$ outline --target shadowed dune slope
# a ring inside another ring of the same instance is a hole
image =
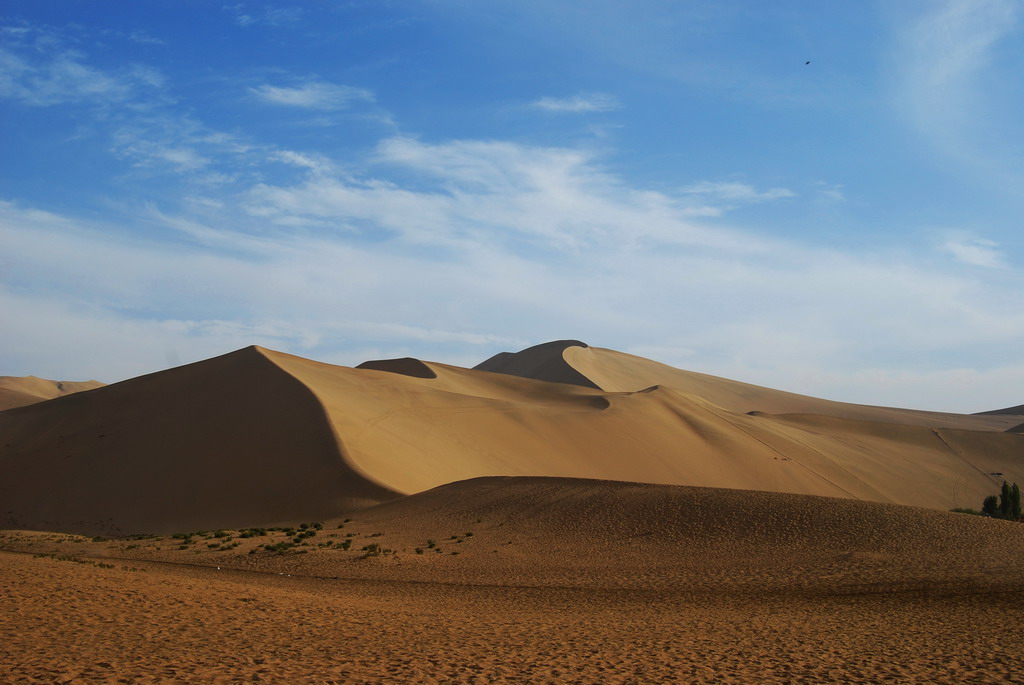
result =
[[[1024,552],[1024,526],[1011,522],[921,508],[794,494],[563,478],[491,477],[458,482],[354,512],[344,528],[355,536],[356,547],[371,541],[396,555],[373,559],[312,551],[290,561],[240,554],[238,564],[244,567],[263,563],[265,570],[335,577],[499,587],[622,589],[704,595],[722,600],[729,596],[886,595],[916,593],[929,595],[1014,591],[1024,589],[1024,568],[1017,561]]]
[[[505,538],[515,549],[497,551],[492,572],[508,576],[512,551],[535,569],[585,570],[618,566],[646,577],[632,581],[626,576],[615,582],[652,586],[651,572],[665,568],[667,576],[683,574],[691,584],[703,578],[711,585],[726,586],[728,574],[737,573],[736,583],[759,580],[746,569],[763,566],[774,584],[795,585],[804,581],[786,573],[790,564],[865,562],[875,566],[875,575],[898,582],[921,577],[936,581],[988,576],[988,581],[1008,580],[1019,586],[1024,579],[1024,570],[1013,561],[1024,553],[1024,525],[922,508],[805,495],[562,478],[484,478],[454,483],[379,505],[354,514],[359,525],[386,531],[400,531],[414,539],[432,537],[451,548],[436,532],[475,530],[486,548]],[[469,559],[486,572],[488,554]],[[828,584],[835,578],[820,577],[813,582]]]
[[[1024,405],[1017,405],[1019,406],[1010,407],[1002,409],[983,412],[981,412],[977,415],[1003,415],[1005,414],[1017,416],[1024,416]]]
[[[94,380],[77,382],[69,381],[53,381],[32,376],[22,377],[1,376],[0,381],[0,411],[27,405],[74,393],[81,392],[103,387],[103,383]]]
[[[350,470],[313,394],[253,348],[86,392],[0,413],[0,515],[2,526],[86,532],[166,532],[323,518],[395,495]]]

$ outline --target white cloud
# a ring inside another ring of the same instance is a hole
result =
[[[749,251],[764,249],[761,240],[723,228],[708,228],[692,222],[693,213],[684,201],[658,192],[632,189],[600,169],[591,155],[577,150],[533,147],[495,141],[459,141],[432,145],[406,138],[387,139],[378,148],[374,161],[385,170],[399,169],[418,178],[417,192],[381,179],[316,175],[295,186],[256,185],[248,195],[247,212],[281,223],[298,219],[313,220],[348,230],[361,226],[374,233],[392,233],[414,242],[453,246],[471,240],[511,248],[552,251],[556,259],[565,250],[576,252],[651,243]]]
[[[704,196],[717,200],[744,203],[770,201],[780,199],[797,197],[795,192],[785,188],[773,188],[763,191],[758,191],[750,185],[734,182],[720,182],[702,181],[683,188],[682,192],[686,194]]]
[[[283,162],[290,165],[319,172],[326,172],[332,169],[332,165],[328,159],[319,155],[313,155],[301,153],[289,150],[279,150],[274,152],[270,155],[271,159]]]
[[[560,113],[572,113],[603,112],[621,109],[621,104],[614,96],[604,93],[583,93],[572,96],[559,98],[555,97],[543,97],[533,102],[532,106],[549,112]]]
[[[815,184],[817,189],[817,193],[820,199],[831,202],[845,202],[847,198],[844,191],[844,185],[828,183],[823,181],[820,181]]]
[[[10,51],[0,50],[0,97],[10,98],[27,105],[44,107],[71,102],[89,101],[106,103],[123,100],[128,97],[134,87],[141,81],[130,72],[118,75],[107,74],[83,63],[83,54],[73,51],[64,51],[39,62],[31,62]]]
[[[964,237],[955,238],[951,237],[939,246],[941,250],[950,254],[959,261],[968,265],[992,268],[1005,268],[1004,254],[999,250],[999,244],[989,239]]]
[[[238,4],[222,6],[224,10],[234,15],[234,23],[239,26],[246,27],[261,24],[277,27],[294,26],[300,22],[305,13],[304,9],[300,7],[265,7],[262,12],[245,12],[245,3],[236,3]]]
[[[166,44],[166,41],[156,37],[142,30],[135,30],[127,35],[128,39],[134,42],[142,44],[146,44],[161,45]]]
[[[264,84],[248,90],[267,103],[305,108],[330,110],[348,108],[353,102],[372,102],[375,98],[369,90],[324,82],[311,82],[297,87],[283,87]]]

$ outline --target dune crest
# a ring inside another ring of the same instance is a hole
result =
[[[492,372],[545,381],[576,385],[598,389],[604,389],[579,371],[566,361],[565,352],[571,348],[587,348],[586,343],[574,340],[560,340],[537,345],[516,353],[501,352],[474,367],[474,370]]]

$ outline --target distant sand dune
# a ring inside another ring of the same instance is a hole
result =
[[[51,399],[69,394],[95,389],[105,385],[101,382],[92,380],[79,382],[69,381],[53,381],[32,376],[22,377],[0,376],[0,411]]]

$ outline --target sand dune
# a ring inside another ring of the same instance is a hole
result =
[[[53,381],[32,376],[22,377],[0,376],[0,411],[31,404],[78,392],[101,388],[104,384],[98,381]]]
[[[1019,416],[1024,414],[1024,405],[1017,405],[1017,406],[983,412],[980,412],[979,415],[999,415],[1006,414]]]
[[[82,531],[161,532],[325,517],[449,483],[484,476],[556,476],[809,494],[947,509],[958,506],[977,507],[1006,478],[1024,483],[1024,436],[1011,431],[1024,417],[1010,414],[963,416],[830,402],[675,369],[631,355],[562,341],[492,358],[474,370],[412,359],[370,361],[353,370],[257,348],[0,414],[0,496],[10,503],[5,526]]]
[[[607,349],[591,347],[577,341],[559,341],[534,347],[515,354],[501,353],[481,364],[476,369],[565,383],[573,382],[570,378],[581,377],[585,380],[579,384],[612,392],[637,391],[655,385],[666,385],[679,392],[696,396],[729,411],[743,413],[754,411],[770,414],[785,413],[819,414],[844,418],[939,428],[959,428],[971,430],[1004,430],[1024,418],[1024,409],[1014,408],[973,415],[965,415],[850,404],[815,398],[679,369],[647,359]]]
[[[4,501],[5,526],[102,533],[127,532],[172,532],[182,529],[323,517],[395,494],[355,474],[347,463],[314,395],[253,347],[224,356],[123,382],[88,393],[80,393],[0,413],[0,501]]]

